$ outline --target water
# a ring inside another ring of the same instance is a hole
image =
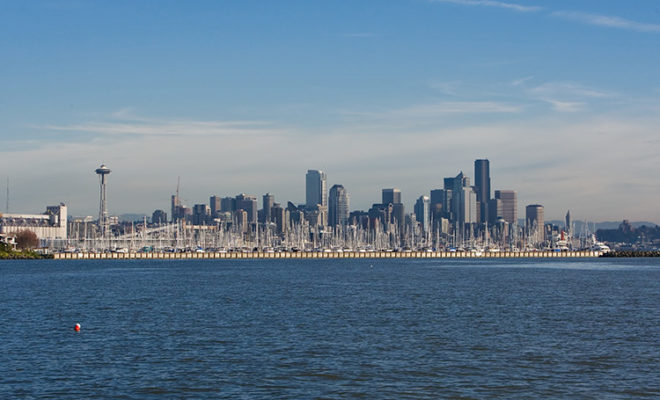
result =
[[[553,398],[660,398],[660,259],[537,261],[533,260],[377,260],[67,261],[0,262],[0,398],[101,398],[124,399],[159,398],[376,398],[380,399],[467,398]],[[83,327],[79,334],[72,329],[78,321]]]

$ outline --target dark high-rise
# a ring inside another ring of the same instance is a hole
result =
[[[329,193],[328,222],[329,225],[334,227],[338,225],[344,225],[347,223],[349,215],[349,196],[347,190],[341,185],[337,184],[332,186]]]
[[[476,193],[476,198],[479,208],[480,215],[479,222],[482,223],[488,221],[488,203],[490,199],[490,184],[489,159],[477,159],[474,164],[475,170],[475,181],[474,186]]]
[[[264,222],[268,223],[272,221],[272,208],[274,205],[274,195],[268,193],[264,195],[263,194],[262,200],[263,198],[263,216]]]
[[[402,199],[400,190],[395,188],[390,188],[388,189],[382,189],[382,204],[393,204],[402,203],[401,199]]]
[[[212,217],[217,217],[220,212],[221,208],[221,198],[218,196],[211,196],[210,199],[210,212]]]

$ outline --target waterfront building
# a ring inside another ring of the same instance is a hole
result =
[[[339,225],[344,225],[347,223],[349,215],[349,195],[346,189],[341,185],[337,184],[332,186],[329,193],[328,218],[328,225],[335,227]]]
[[[513,190],[495,190],[495,198],[501,200],[502,204],[502,216],[506,222],[510,224],[510,225],[517,224],[518,215],[517,208],[517,192]]]
[[[23,230],[29,230],[35,233],[38,238],[43,241],[52,240],[62,240],[67,239],[67,207],[62,202],[58,206],[48,206],[46,210],[43,214],[18,214],[10,213],[0,214],[0,234],[13,236]]]
[[[310,209],[317,205],[327,206],[327,188],[326,184],[327,178],[326,174],[322,171],[318,170],[308,170],[306,176],[306,207]]]
[[[488,203],[490,199],[490,190],[491,192],[490,183],[489,159],[477,159],[474,164],[475,172],[475,181],[474,186],[476,194],[476,200],[479,206],[479,222],[483,223],[488,221]]]
[[[423,232],[426,233],[430,232],[430,219],[431,221],[430,210],[431,201],[429,196],[422,195],[418,198],[415,204],[414,210],[415,218],[419,222]]]
[[[544,206],[537,204],[533,204],[526,207],[526,229],[529,243],[533,245],[540,243],[544,240],[545,225],[544,218]]]

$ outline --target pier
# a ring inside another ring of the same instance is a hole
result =
[[[598,258],[602,253],[597,251],[583,250],[585,251],[522,251],[510,252],[506,251],[477,253],[473,252],[451,252],[447,251],[425,252],[418,251],[402,252],[388,252],[384,251],[368,252],[161,252],[94,253],[83,252],[77,253],[56,253],[52,256],[57,260],[103,260],[126,259],[130,260],[139,259],[169,260],[242,259],[505,259],[528,258]]]

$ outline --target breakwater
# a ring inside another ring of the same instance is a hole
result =
[[[402,259],[434,259],[487,258],[589,258],[598,257],[603,253],[596,251],[522,251],[510,252],[506,251],[494,252],[447,252],[443,251],[437,252],[395,252],[377,251],[375,252],[209,252],[199,253],[195,252],[165,253],[136,252],[118,253],[57,253],[53,255],[55,260],[120,259],[157,259],[161,260],[200,259],[340,259],[344,258],[377,259],[397,258]]]

